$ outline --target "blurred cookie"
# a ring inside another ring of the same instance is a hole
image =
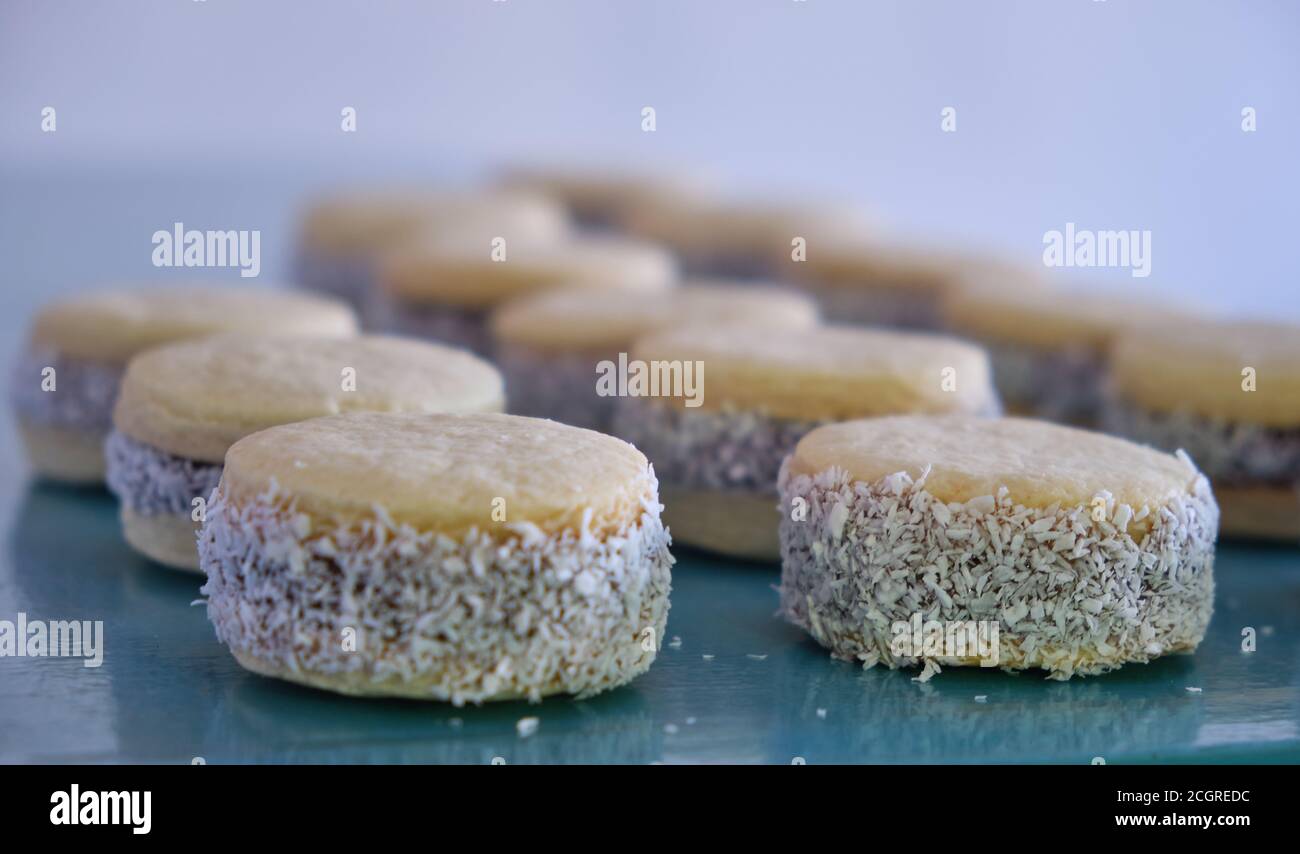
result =
[[[103,442],[111,426],[113,408],[124,368],[132,356],[151,347],[225,331],[273,335],[349,336],[357,330],[353,312],[340,302],[288,291],[243,289],[215,283],[205,288],[111,290],[63,299],[40,310],[32,324],[25,352],[20,356],[12,379],[11,400],[32,467],[39,476],[71,483],[99,483],[104,477]]]
[[[349,411],[420,412],[498,412],[504,403],[501,378],[493,367],[468,353],[418,341],[372,336],[338,339],[219,336],[155,349],[136,358],[129,365],[114,415],[114,430],[106,443],[108,486],[119,497],[125,538],[136,550],[165,565],[181,569],[198,570],[195,533],[205,511],[203,505],[220,478],[226,450],[242,437],[273,426]],[[352,452],[363,457],[367,452],[363,441]]]
[[[510,190],[527,192],[551,198],[565,205],[577,223],[585,227],[599,229],[619,229],[636,209],[670,200],[688,200],[700,197],[704,192],[704,183],[697,178],[679,172],[621,168],[570,166],[549,166],[517,167],[506,171],[500,178],[501,185]]]
[[[672,560],[660,515],[655,479],[642,453],[615,438],[548,421],[499,415],[348,414],[273,428],[243,439],[232,447],[200,540],[209,618],[239,663],[255,672],[342,693],[470,702],[570,694],[585,697],[626,683],[651,666],[665,633]]]
[[[510,411],[517,414],[548,418],[604,432],[609,431],[616,397],[601,392],[600,377],[625,359],[634,339],[653,331],[687,325],[709,328],[737,324],[782,329],[804,329],[818,324],[817,308],[808,297],[772,284],[699,279],[685,281],[682,287],[664,294],[556,291],[509,302],[494,314],[492,324],[496,357],[506,379]]]
[[[1108,349],[1120,331],[1173,317],[1190,317],[1190,309],[1180,309],[1167,303],[1136,298],[1096,289],[1023,288],[995,286],[960,288],[947,295],[943,304],[945,325],[955,333],[976,340],[988,349],[993,365],[997,386],[1009,413],[1091,427],[1100,421]]]
[[[605,292],[662,294],[676,285],[677,268],[670,254],[658,247],[638,241],[612,237],[580,236],[559,243],[521,245],[491,241],[451,239],[411,244],[384,257],[380,267],[380,291],[373,315],[382,328],[465,347],[483,355],[491,351],[488,317],[492,309],[514,298],[560,289],[580,289],[595,293]]]
[[[1096,674],[1171,653],[1193,651],[1203,638],[1213,609],[1213,561],[1218,512],[1209,484],[1185,455],[1175,457],[1113,437],[1031,420],[904,416],[856,421],[818,428],[803,439],[781,471],[782,613],[838,657],[868,665],[924,666],[923,680],[947,664],[1047,670],[1052,678]]]
[[[869,219],[858,207],[828,203],[808,203],[769,198],[730,198],[706,196],[692,199],[658,199],[639,206],[628,215],[625,225],[628,232],[666,245],[675,252],[684,269],[690,274],[708,276],[772,278],[785,278],[791,256],[799,247],[817,245],[835,235],[860,232],[870,227]]]
[[[778,557],[776,483],[782,461],[803,435],[821,424],[852,418],[901,413],[950,413],[997,414],[998,406],[985,353],[974,345],[937,335],[828,327],[788,330],[729,327],[704,330],[689,328],[653,334],[636,342],[631,353],[627,386],[616,405],[614,430],[646,453],[662,481],[666,521],[676,541],[735,556],[773,560]],[[638,387],[634,385],[637,374],[649,378]]]
[[[1222,529],[1225,534],[1297,541],[1300,537],[1300,325],[1250,321],[1185,321],[1144,327],[1123,333],[1114,344],[1111,365],[1111,396],[1107,401],[1105,423],[1109,430],[1167,450],[1184,449],[1212,480],[1222,511]]]
[[[879,237],[850,236],[832,237],[809,245],[805,260],[785,264],[780,273],[798,283],[817,298],[828,321],[921,329],[939,329],[945,327],[941,306],[946,296],[973,283],[992,284],[1015,289],[1036,289],[1042,286],[1042,278],[1033,268],[1023,268],[993,257],[889,241]]]
[[[374,278],[377,257],[412,240],[456,238],[469,242],[486,244],[498,236],[513,242],[555,242],[567,236],[570,225],[563,207],[535,193],[461,190],[407,191],[360,191],[319,199],[308,208],[301,225],[296,263],[297,278],[304,287],[340,298],[361,310],[366,307]]]

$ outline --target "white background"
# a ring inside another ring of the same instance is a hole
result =
[[[1299,315],[1295,231],[1300,215],[1300,2],[1085,0],[926,2],[635,0],[444,0],[440,2],[30,2],[2,0],[0,8],[0,250],[7,260],[6,303],[23,306],[87,280],[154,277],[148,236],[178,219],[196,228],[263,228],[264,276],[282,271],[298,202],[309,189],[367,176],[462,179],[502,161],[552,157],[677,163],[717,175],[739,190],[780,188],[861,199],[906,233],[990,246],[1036,262],[1045,232],[1075,221],[1080,228],[1152,230],[1153,275],[1144,281],[1114,269],[1083,278],[1123,289],[1151,288],[1245,314]],[[358,133],[338,129],[343,106],[358,109]],[[58,132],[40,133],[43,106],[58,109]],[[940,132],[940,110],[957,108],[958,132]],[[640,131],[640,109],[656,108],[658,132]],[[1258,132],[1241,132],[1244,106],[1257,110]]]

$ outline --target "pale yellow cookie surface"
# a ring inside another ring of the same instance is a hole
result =
[[[791,473],[810,474],[838,467],[858,481],[872,482],[901,471],[917,479],[926,467],[931,468],[925,489],[943,502],[963,502],[983,496],[993,496],[1005,485],[1013,502],[1032,508],[1044,508],[1058,502],[1063,506],[1089,505],[1100,492],[1111,492],[1116,503],[1154,511],[1191,491],[1198,473],[1177,457],[1107,435],[1026,419],[994,418],[899,416],[826,425],[809,433],[799,443],[789,463]]]
[[[441,303],[471,308],[490,308],[512,298],[551,289],[563,288],[660,293],[676,284],[677,266],[668,251],[645,242],[613,237],[577,237],[557,243],[519,245],[508,241],[498,248],[489,241],[450,239],[411,244],[384,256],[380,263],[379,283],[392,296],[417,302]]]
[[[946,336],[829,326],[797,330],[739,327],[689,328],[652,334],[635,342],[631,357],[649,363],[680,360],[699,361],[703,366],[703,409],[756,410],[775,417],[803,420],[839,419],[898,413],[988,412],[997,406],[987,356],[981,348]],[[681,406],[682,401],[666,400],[667,405]]]
[[[345,253],[367,253],[378,252],[427,235],[463,232],[485,235],[504,235],[521,239],[552,240],[562,238],[568,231],[568,217],[558,204],[537,194],[498,191],[482,192],[444,190],[440,191],[380,191],[345,193],[317,201],[306,213],[301,230],[301,242],[310,248]]]
[[[510,302],[497,311],[493,319],[493,333],[499,342],[526,346],[549,351],[578,351],[629,346],[636,337],[661,329],[682,325],[752,324],[767,327],[798,329],[813,327],[818,321],[818,310],[811,298],[774,285],[713,280],[686,280],[681,287],[665,294],[594,293],[586,291],[558,291]]]
[[[62,300],[44,307],[34,320],[31,336],[33,346],[47,347],[63,355],[112,363],[125,362],[143,349],[222,332],[294,336],[353,336],[358,324],[351,309],[336,300],[284,290],[238,288],[219,282],[208,286],[166,289],[111,290]]]
[[[1076,288],[978,287],[955,290],[944,299],[943,310],[945,322],[952,330],[991,342],[1037,347],[1049,350],[1075,347],[1104,350],[1122,330],[1167,320],[1171,317],[1192,317],[1194,308],[1098,289]]]
[[[1257,321],[1203,321],[1166,324],[1128,331],[1116,341],[1111,358],[1112,379],[1121,397],[1141,407],[1161,413],[1186,412],[1209,418],[1283,428],[1300,428],[1300,325]]]
[[[767,263],[790,258],[797,237],[811,246],[825,238],[861,232],[872,227],[869,215],[856,206],[829,202],[813,204],[776,198],[709,198],[667,200],[643,205],[628,214],[629,232],[664,243],[685,254],[748,255]]]
[[[637,208],[663,200],[691,200],[703,197],[708,183],[694,175],[679,172],[640,170],[599,166],[588,167],[558,164],[510,168],[501,176],[500,183],[507,188],[540,194],[558,200],[580,216],[620,221]]]
[[[969,283],[1001,283],[1027,289],[1042,287],[1042,277],[1034,270],[992,257],[970,252],[961,252],[887,240],[882,237],[855,237],[833,238],[809,244],[806,260],[786,265],[791,277],[826,287],[860,291],[893,290],[939,295],[955,290]]]
[[[130,437],[175,455],[219,464],[231,444],[257,430],[316,417],[354,411],[409,412],[469,412],[500,411],[503,405],[503,381],[493,366],[465,351],[420,341],[379,336],[333,339],[218,336],[151,350],[130,361],[113,417],[117,429]]]
[[[312,420],[262,431],[237,442],[227,454],[222,489],[236,502],[255,499],[276,482],[283,495],[296,500],[298,511],[339,524],[373,515],[378,506],[397,523],[457,535],[471,527],[503,533],[531,524],[546,532],[585,528],[598,536],[636,519],[655,494],[646,458],[632,445],[603,434],[544,420],[505,415],[425,415],[357,413]]]

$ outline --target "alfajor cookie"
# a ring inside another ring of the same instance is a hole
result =
[[[860,233],[871,228],[870,217],[857,207],[848,204],[799,202],[776,198],[739,198],[708,195],[694,198],[660,198],[647,201],[629,213],[624,224],[629,233],[664,244],[673,250],[687,273],[706,276],[785,277],[787,261],[807,247],[839,235]]]
[[[1042,286],[1042,277],[1037,272],[991,256],[933,248],[853,233],[808,244],[806,255],[780,267],[778,273],[803,287],[818,300],[827,321],[924,329],[943,329],[942,303],[946,296],[973,283],[994,283],[1010,289],[1036,289]]]
[[[594,293],[605,292],[662,294],[676,285],[677,268],[670,254],[661,248],[640,241],[600,236],[583,236],[552,244],[514,244],[491,241],[433,240],[408,245],[385,256],[380,263],[379,290],[372,315],[381,328],[458,345],[482,354],[490,352],[489,315],[493,308],[517,297],[564,288],[580,289]]]
[[[105,445],[108,487],[118,496],[125,538],[138,551],[163,564],[179,569],[198,570],[195,536],[207,498],[220,479],[226,450],[242,437],[273,426],[349,411],[464,413],[500,411],[503,405],[502,379],[492,366],[468,353],[423,342],[379,336],[362,336],[346,339],[289,339],[246,336],[218,336],[148,351],[130,362],[114,413],[114,428]]]
[[[773,284],[698,279],[685,281],[682,287],[664,294],[591,293],[583,291],[558,291],[512,301],[496,311],[492,320],[495,355],[506,379],[510,412],[548,418],[604,432],[609,431],[615,400],[604,382],[638,337],[658,330],[684,326],[744,325],[778,329],[806,329],[818,324],[817,308],[809,298]]]
[[[997,414],[999,407],[985,353],[976,346],[938,335],[833,327],[787,330],[730,327],[703,330],[689,328],[647,336],[634,344],[614,416],[615,433],[631,441],[649,457],[663,483],[665,519],[677,541],[735,556],[769,560],[778,558],[776,483],[781,463],[802,436],[821,424],[853,418],[903,413],[942,413]]]
[[[1120,334],[1111,353],[1111,378],[1104,419],[1106,429],[1161,448],[1186,451],[1211,478],[1222,512],[1222,530],[1225,534],[1289,540],[1300,540],[1300,325],[1251,321],[1201,321],[1151,325]]]
[[[498,237],[511,243],[552,243],[567,237],[570,227],[567,215],[561,205],[536,193],[462,190],[423,191],[404,190],[343,193],[315,201],[306,212],[300,229],[296,262],[297,278],[304,287],[344,299],[358,309],[366,308],[374,279],[376,258],[408,242],[426,239],[454,239],[485,246]]]
[[[648,205],[669,203],[675,200],[687,201],[701,198],[705,193],[706,183],[697,177],[679,171],[591,166],[540,165],[507,169],[500,177],[500,185],[509,190],[531,193],[553,199],[564,205],[578,225],[595,229],[621,228],[633,212]]]
[[[11,400],[32,467],[42,477],[72,483],[99,483],[104,477],[103,443],[111,425],[113,408],[126,365],[133,355],[155,346],[222,332],[293,336],[351,336],[358,328],[352,310],[337,301],[288,291],[239,289],[215,282],[204,288],[110,290],[62,300],[42,308],[32,323],[25,353],[18,359],[12,380]]]
[[[348,414],[277,427],[250,436],[233,445],[199,540],[208,610],[218,636],[243,666],[255,672],[342,693],[470,702],[567,694],[587,696],[624,684],[650,667],[662,642],[669,603],[671,558],[652,469],[639,451],[616,438],[548,421],[501,415]]]
[[[987,347],[992,361],[997,387],[1009,412],[1088,427],[1097,425],[1100,420],[1108,347],[1122,330],[1169,318],[1191,316],[1191,310],[1102,290],[1003,287],[996,284],[957,289],[946,296],[942,307],[946,327]]]
[[[1208,483],[1185,454],[1169,455],[1113,437],[1033,420],[902,416],[823,426],[804,437],[781,470],[781,613],[841,659],[894,668],[923,666],[922,681],[946,665],[998,666],[1008,670],[1043,669],[1056,679],[1095,674],[1168,654],[1193,651],[1204,637],[1213,607],[1213,566],[1218,510]]]

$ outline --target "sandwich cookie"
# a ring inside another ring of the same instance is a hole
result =
[[[366,307],[374,275],[375,260],[384,252],[421,238],[455,238],[468,242],[488,244],[497,237],[512,242],[550,243],[563,239],[569,233],[569,222],[563,207],[539,194],[499,191],[358,192],[318,200],[305,214],[299,237],[296,268],[298,278],[304,287],[341,298],[360,310]]]
[[[831,204],[807,204],[768,199],[743,199],[710,197],[684,199],[662,198],[645,203],[629,213],[625,226],[628,232],[663,244],[673,249],[686,272],[704,276],[783,277],[786,265],[806,247],[816,245],[836,235],[858,233],[870,227],[867,216],[856,207]]]
[[[623,395],[616,406],[614,430],[646,452],[664,483],[665,519],[677,541],[734,556],[773,561],[779,557],[776,482],[782,461],[806,433],[825,422],[898,413],[942,413],[997,414],[999,408],[985,353],[974,345],[937,335],[832,327],[786,330],[729,327],[706,330],[689,328],[650,335],[634,344]]]
[[[818,324],[817,308],[809,298],[775,285],[717,280],[692,280],[665,294],[590,293],[585,291],[557,291],[511,301],[494,313],[492,327],[497,362],[505,375],[510,411],[608,432],[616,399],[612,381],[621,355],[624,362],[634,340],[647,333],[680,326],[746,325],[780,329],[806,329]]]
[[[501,178],[502,186],[509,190],[521,191],[551,198],[564,205],[577,223],[584,227],[596,229],[614,229],[622,227],[633,211],[648,205],[669,203],[674,200],[693,200],[703,197],[704,182],[680,173],[614,169],[616,168],[552,167],[522,167],[509,170]]]
[[[206,511],[205,503],[220,477],[226,450],[242,437],[269,427],[342,412],[363,411],[437,413],[500,411],[504,403],[501,377],[491,365],[463,351],[410,340],[373,336],[344,339],[284,339],[244,336],[219,336],[153,350],[131,360],[114,414],[115,429],[105,444],[108,486],[119,497],[125,538],[136,550],[161,563],[179,569],[198,570],[195,532]]]
[[[1101,415],[1107,355],[1111,343],[1122,330],[1177,315],[1173,307],[1096,290],[1044,288],[1040,289],[976,286],[952,291],[943,302],[946,325],[954,332],[978,341],[989,350],[997,386],[1009,413],[1086,426],[1098,426]]]
[[[1214,547],[1219,512],[1208,483],[1185,454],[1169,455],[1113,437],[1033,420],[901,416],[828,425],[807,434],[783,466],[780,479],[782,571],[781,613],[841,659],[894,668],[923,666],[922,681],[946,665],[998,666],[1008,670],[1043,669],[1054,679],[1097,674],[1171,653],[1193,651],[1203,638],[1212,613]]]
[[[987,282],[1018,289],[1041,287],[1042,278],[1034,272],[994,258],[965,253],[938,250],[855,235],[832,238],[808,245],[806,258],[789,261],[780,272],[816,297],[828,321],[924,329],[944,328],[941,306],[945,295],[975,282]]]
[[[1250,321],[1164,323],[1123,333],[1112,351],[1111,381],[1104,422],[1109,430],[1161,448],[1185,450],[1210,477],[1222,511],[1222,530],[1224,534],[1296,541],[1300,538],[1300,325]]]
[[[26,350],[17,362],[11,388],[11,400],[32,468],[42,477],[70,483],[100,483],[104,476],[103,443],[111,427],[113,408],[126,364],[136,353],[163,344],[224,332],[294,336],[351,336],[358,326],[353,312],[341,302],[287,291],[237,289],[215,282],[208,288],[116,290],[70,298],[48,305],[37,314],[30,331]]]
[[[564,288],[625,293],[664,293],[676,284],[677,268],[669,252],[641,241],[599,236],[583,236],[552,244],[509,244],[492,241],[436,240],[410,245],[385,256],[380,265],[380,292],[372,315],[382,328],[462,346],[484,355],[490,351],[489,315],[492,309],[513,298]]]
[[[248,670],[342,693],[474,702],[571,694],[584,697],[624,684],[651,666],[663,637],[669,603],[671,558],[653,472],[642,453],[616,438],[548,421],[501,415],[460,416],[356,413],[275,427],[233,445],[199,539],[208,609],[218,637]]]

